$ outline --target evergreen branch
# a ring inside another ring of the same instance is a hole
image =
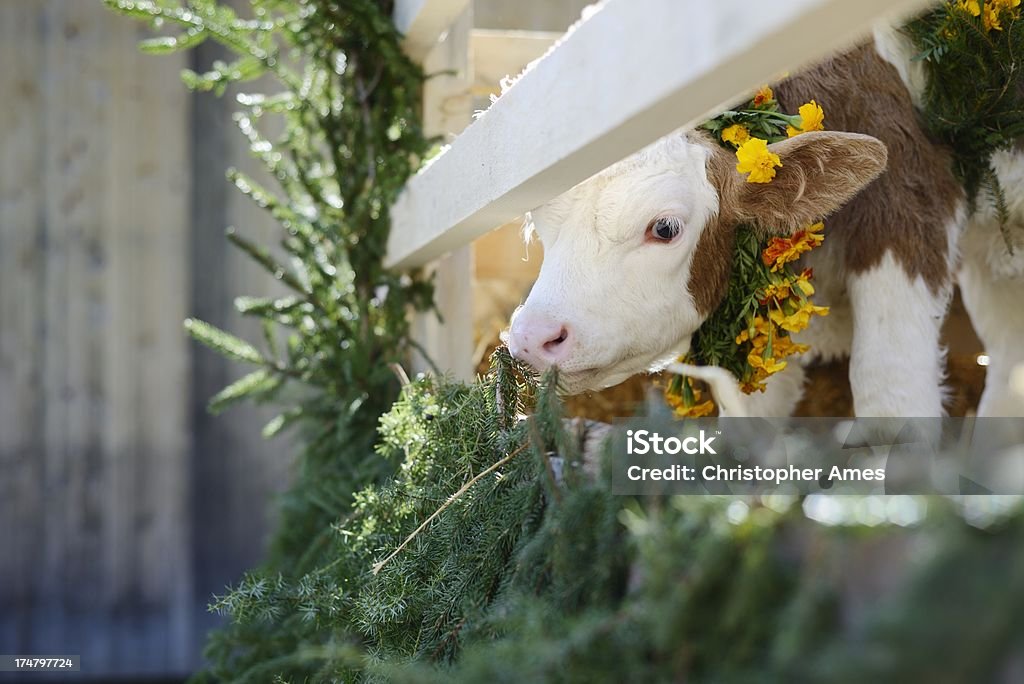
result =
[[[237,360],[255,364],[263,364],[267,362],[253,346],[237,337],[203,321],[189,318],[184,324],[186,330],[193,338],[212,349]]]
[[[373,565],[372,574],[377,575],[386,564],[397,555],[437,517],[482,479],[506,464],[522,452],[529,446],[529,442],[525,442],[506,456],[499,460],[464,484],[460,489],[453,494],[417,528],[393,551],[386,558]]]
[[[266,369],[259,369],[248,374],[223,389],[210,399],[208,406],[210,412],[215,415],[219,414],[231,406],[244,399],[264,399],[272,394],[281,386],[282,382],[280,375],[274,375]]]

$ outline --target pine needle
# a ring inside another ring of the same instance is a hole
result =
[[[531,442],[525,442],[512,452],[495,463],[470,480],[451,496],[401,543],[395,550],[384,559],[373,566],[372,572],[376,576],[384,566],[397,555],[434,520],[452,504],[468,491],[475,484],[488,475],[509,462],[527,448]]]

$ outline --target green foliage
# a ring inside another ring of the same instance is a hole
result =
[[[703,365],[716,365],[724,368],[740,379],[749,375],[749,365],[746,359],[747,349],[743,349],[741,353],[735,341],[738,335],[749,326],[759,307],[759,295],[771,282],[766,275],[767,269],[760,258],[765,244],[755,231],[747,225],[737,228],[733,253],[733,261],[726,296],[693,336],[691,344],[694,358]]]
[[[954,170],[964,185],[973,206],[979,192],[985,190],[993,200],[1004,226],[1007,218],[1004,196],[990,162],[993,152],[1009,148],[1024,135],[1024,63],[1020,60],[1024,50],[1024,22],[1020,17],[1020,9],[1007,7],[999,12],[1001,30],[987,29],[982,16],[976,17],[956,2],[949,1],[909,23],[904,30],[921,51],[917,59],[922,61],[929,76],[922,106],[926,126],[934,136],[951,147],[954,155]]]
[[[361,491],[351,514],[333,526],[320,564],[293,583],[256,573],[218,602],[242,633],[260,636],[243,642],[216,635],[210,650],[216,661],[209,680],[261,682],[274,673],[285,682],[561,682],[680,681],[746,684],[756,682],[991,681],[1024,638],[1024,624],[1016,607],[1024,595],[1024,518],[1019,509],[985,529],[969,528],[950,504],[933,499],[929,521],[912,530],[892,526],[831,528],[806,519],[796,499],[769,507],[747,498],[738,517],[731,497],[684,497],[638,500],[611,494],[608,474],[589,476],[595,454],[580,454],[559,419],[549,377],[534,401],[507,353],[499,350],[489,375],[473,386],[426,378],[409,386],[381,424],[381,456],[402,461],[392,482]],[[850,596],[863,571],[880,580],[872,561],[887,544],[922,550],[881,592]],[[513,416],[532,407],[532,418],[516,421]]]
[[[231,228],[228,239],[292,292],[285,297],[239,297],[235,304],[241,314],[261,319],[265,333],[262,349],[201,321],[188,321],[185,328],[198,340],[228,356],[259,368],[213,397],[211,408],[217,412],[244,399],[282,403],[282,412],[263,431],[270,436],[292,425],[303,426],[309,444],[299,462],[298,481],[284,503],[283,533],[277,537],[270,567],[288,577],[300,571],[293,562],[315,552],[321,531],[350,508],[353,492],[388,473],[389,465],[374,454],[376,421],[397,396],[398,384],[390,365],[406,361],[409,311],[430,308],[432,287],[420,277],[393,273],[382,267],[389,225],[387,210],[429,146],[420,129],[418,112],[422,74],[402,53],[388,9],[375,0],[252,0],[250,17],[212,0],[106,0],[114,10],[147,21],[162,32],[177,32],[144,41],[141,49],[157,54],[194,47],[207,39],[218,42],[235,54],[231,61],[214,63],[206,73],[184,72],[183,79],[190,88],[223,94],[229,84],[248,83],[261,76],[260,92],[238,94],[237,126],[279,187],[269,190],[238,170],[229,171],[228,180],[281,223],[281,238],[274,250],[255,244]],[[301,391],[284,391],[282,386],[295,383]],[[263,130],[283,131],[271,139]]]

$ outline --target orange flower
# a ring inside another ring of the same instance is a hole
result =
[[[762,256],[763,264],[771,266],[771,271],[776,272],[785,264],[796,260],[803,254],[813,249],[821,244],[825,237],[819,233],[823,230],[823,223],[819,222],[793,234],[791,238],[774,237],[770,240],[768,245],[763,251]]]
[[[775,100],[774,94],[771,88],[767,85],[760,88],[756,93],[753,100],[753,106],[756,108],[769,104]]]

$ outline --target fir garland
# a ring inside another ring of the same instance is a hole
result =
[[[904,30],[920,51],[916,59],[923,62],[928,76],[922,107],[924,123],[933,136],[950,147],[954,156],[954,172],[963,184],[973,211],[980,191],[985,191],[994,203],[1008,248],[1012,243],[1007,233],[1008,214],[1004,194],[991,163],[993,153],[1011,148],[1024,135],[1024,23],[1021,19],[1020,0],[950,0],[908,23]]]

